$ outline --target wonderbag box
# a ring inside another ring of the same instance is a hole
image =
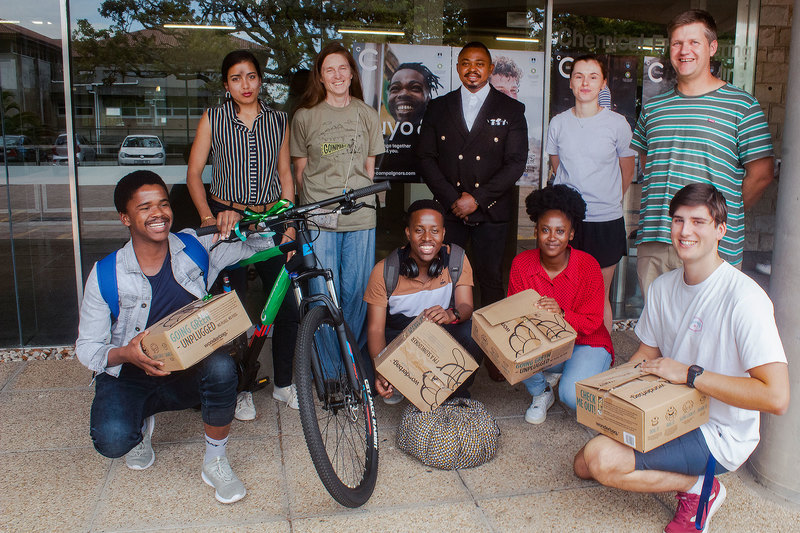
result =
[[[169,371],[182,370],[190,367],[206,357],[247,330],[252,324],[235,291],[215,296],[208,300],[196,300],[169,315],[147,329],[149,333],[143,338],[142,345],[143,351],[152,359],[165,362],[162,370]]]
[[[442,327],[428,320],[421,314],[394,339],[386,347],[374,360],[376,370],[421,411],[426,412],[434,410],[443,402],[477,369],[478,365],[469,353]]]
[[[515,384],[540,371],[570,359],[577,334],[561,315],[537,308],[536,303],[541,297],[535,290],[528,289],[475,311],[472,317],[472,336],[479,346],[500,371],[510,384]]]
[[[674,384],[651,374],[642,374],[639,361],[632,361],[576,383],[577,407],[577,421],[582,424],[643,453],[647,452],[694,429],[707,422],[709,418],[708,400],[707,396],[685,385]]]

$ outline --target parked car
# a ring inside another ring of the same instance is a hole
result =
[[[0,135],[0,162],[38,162],[46,160],[46,156],[34,142],[31,138],[25,135],[7,135],[3,137]]]
[[[87,161],[94,161],[96,158],[96,149],[81,135],[75,135],[74,139],[76,160],[78,165],[80,165]],[[53,155],[53,164],[67,164],[68,158],[67,135],[63,134],[58,136],[52,149]]]
[[[122,143],[118,157],[118,161],[120,165],[164,165],[166,160],[165,148],[159,137],[154,135],[137,135],[128,135]]]

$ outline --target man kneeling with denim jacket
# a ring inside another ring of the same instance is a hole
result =
[[[116,186],[114,200],[122,223],[130,229],[131,240],[115,254],[119,317],[112,322],[111,309],[99,290],[97,264],[92,270],[87,281],[80,311],[79,337],[76,343],[76,352],[80,361],[96,374],[96,391],[90,414],[90,432],[95,448],[104,456],[114,458],[125,455],[127,467],[140,471],[151,466],[155,458],[151,442],[155,413],[200,405],[205,429],[206,452],[201,472],[203,481],[214,488],[216,500],[230,504],[244,497],[247,490],[230,467],[225,451],[237,396],[237,374],[235,364],[225,346],[190,368],[172,373],[161,370],[163,363],[149,358],[140,347],[149,327],[174,311],[207,294],[206,279],[213,282],[221,269],[272,245],[272,239],[252,238],[246,242],[222,243],[210,250],[207,277],[188,253],[182,240],[169,232],[173,216],[165,183],[157,174],[149,171],[137,171],[123,177]],[[208,251],[219,235],[198,237],[190,230],[185,230]],[[232,228],[221,228],[224,237]]]

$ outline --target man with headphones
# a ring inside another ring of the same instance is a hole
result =
[[[445,234],[443,208],[437,201],[427,199],[414,201],[408,208],[405,232],[409,244],[396,250],[373,268],[363,300],[368,304],[367,317],[368,352],[373,359],[420,314],[424,314],[428,319],[444,327],[472,356],[479,365],[484,356],[471,337],[471,315],[473,311],[473,285],[472,268],[462,249],[455,245],[443,246]],[[384,377],[376,372],[375,389],[387,403],[398,403],[403,398]],[[453,397],[469,397],[468,389],[474,380],[473,374],[454,393]],[[397,263],[399,268],[392,268],[393,262]]]

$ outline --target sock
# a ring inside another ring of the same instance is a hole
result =
[[[704,480],[704,475],[700,475],[694,485],[687,491],[685,491],[689,494],[701,495],[701,492]]]
[[[205,463],[217,457],[226,456],[226,447],[228,440],[227,435],[224,439],[218,440],[213,439],[206,434],[205,436],[206,448],[204,462]]]

